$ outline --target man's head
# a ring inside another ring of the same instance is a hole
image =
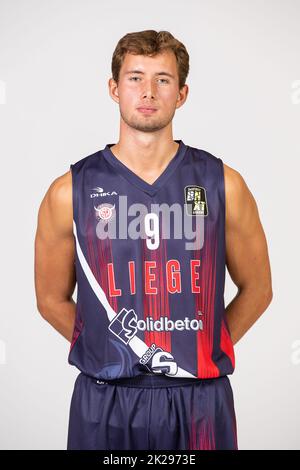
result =
[[[130,33],[120,39],[113,54],[112,63],[112,76],[109,80],[109,89],[111,97],[119,104],[121,117],[126,124],[135,129],[145,132],[152,132],[162,129],[171,123],[176,110],[185,102],[188,92],[188,87],[185,83],[189,70],[189,56],[184,45],[173,37],[168,31],[162,31],[146,30],[146,31]],[[142,106],[155,108],[154,112],[150,114],[141,111]]]

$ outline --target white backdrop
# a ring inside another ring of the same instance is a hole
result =
[[[190,90],[187,103],[175,113],[173,138],[213,153],[242,174],[256,199],[268,242],[272,270],[274,298],[268,309],[235,347],[236,369],[230,379],[234,392],[240,449],[300,449],[300,403],[299,399],[300,373],[299,244],[300,72],[300,2],[296,0],[173,0],[148,2],[146,8],[140,1],[52,0],[0,0],[0,47],[1,269],[0,345],[0,449],[66,449],[69,408],[74,381],[79,372],[67,363],[69,343],[46,322],[37,311],[34,290],[34,239],[39,205],[51,182],[69,169],[69,165],[117,140],[119,131],[119,106],[109,97],[107,81],[111,75],[111,56],[118,41],[125,33],[148,29],[167,30],[184,43],[190,55],[190,73],[187,80]],[[237,290],[227,273],[225,300],[228,304]]]

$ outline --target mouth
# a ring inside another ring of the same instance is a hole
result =
[[[144,107],[141,107],[137,108],[138,111],[144,114],[154,114],[157,110],[156,108]]]

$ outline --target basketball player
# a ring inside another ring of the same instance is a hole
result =
[[[37,307],[42,317],[70,342],[68,362],[80,371],[75,382],[70,408],[67,449],[156,450],[238,449],[236,420],[232,388],[228,377],[235,369],[234,346],[266,309],[273,298],[267,244],[254,198],[240,173],[209,152],[172,138],[172,120],[175,113],[187,100],[188,87],[185,82],[189,68],[189,56],[184,45],[166,31],[146,30],[125,35],[118,43],[112,58],[112,76],[108,83],[110,96],[120,107],[120,135],[117,143],[111,143],[70,165],[70,170],[52,182],[40,206],[35,245],[35,275]],[[225,266],[239,291],[225,310],[224,301]],[[76,304],[72,298],[76,283],[78,288]]]

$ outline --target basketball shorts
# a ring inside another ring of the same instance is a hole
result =
[[[173,378],[166,376],[148,375],[112,380],[98,380],[81,372],[76,379],[70,405],[67,450],[238,450],[237,433],[233,394],[228,376],[209,379]]]

